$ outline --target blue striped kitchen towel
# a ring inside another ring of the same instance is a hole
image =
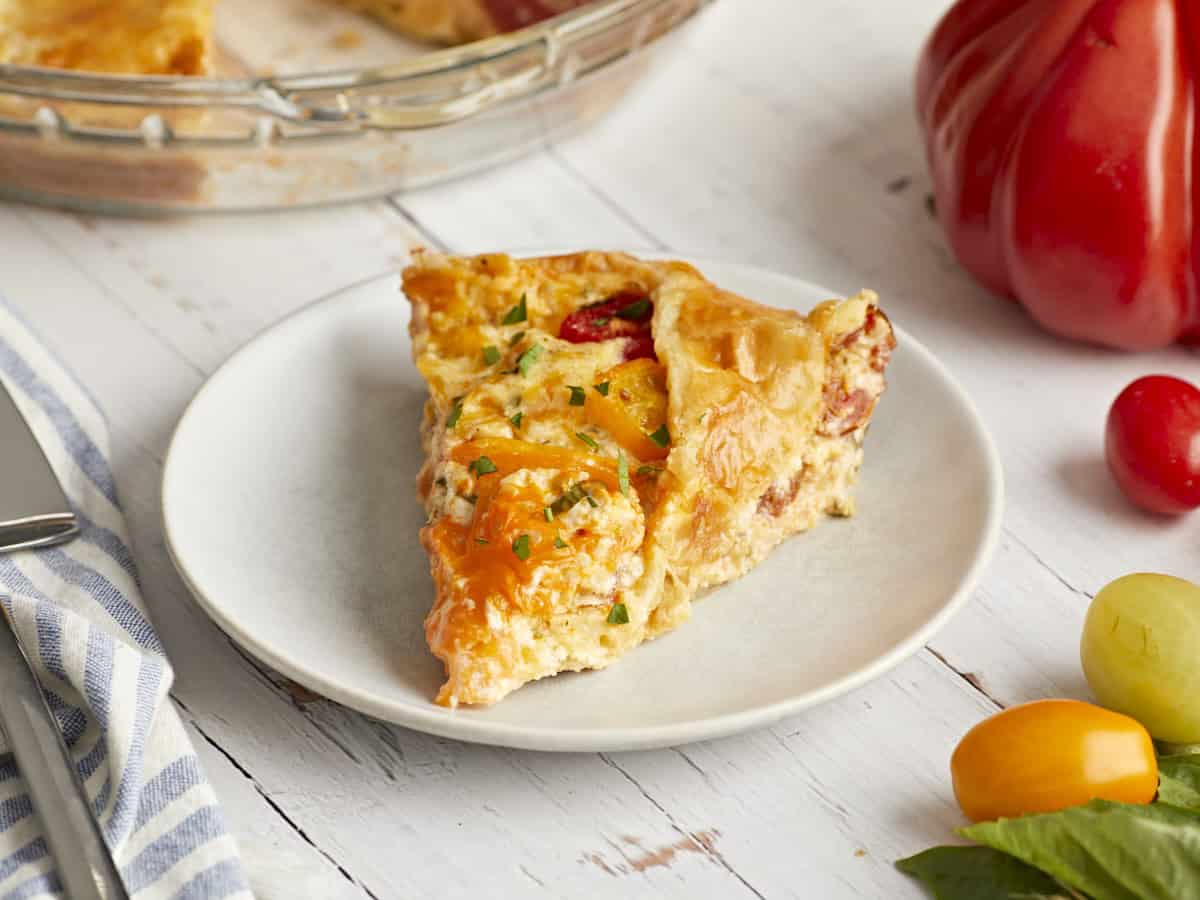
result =
[[[36,669],[129,891],[136,900],[167,898],[252,898],[236,848],[178,714],[167,697],[174,675],[145,609],[108,458],[106,423],[91,398],[4,302],[0,300],[0,378],[31,425],[61,481],[82,526],[82,536],[65,546],[0,556],[0,599]],[[62,898],[60,883],[21,776],[0,734],[0,899]]]

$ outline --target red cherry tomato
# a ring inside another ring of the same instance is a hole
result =
[[[1109,412],[1106,431],[1106,454],[1108,465],[1121,489],[1131,501],[1143,508],[1160,514],[1177,515],[1200,507],[1200,390],[1188,382],[1170,376],[1156,375],[1141,378],[1129,385],[1115,400]]]
[[[584,307],[569,315],[560,326],[559,337],[573,343],[589,343],[625,337],[624,359],[655,358],[651,328],[653,305],[645,295],[634,292],[624,292],[604,301]]]

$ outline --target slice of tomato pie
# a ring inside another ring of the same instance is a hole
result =
[[[404,273],[404,289],[414,308],[411,326],[415,358],[430,391],[421,432],[427,456],[417,486],[429,518],[421,538],[430,558],[437,597],[425,623],[429,648],[445,664],[447,679],[436,700],[443,705],[491,704],[529,681],[564,671],[602,668],[639,643],[680,625],[699,591],[743,575],[787,536],[808,529],[826,515],[850,516],[865,431],[885,386],[884,373],[895,340],[873,293],[821,304],[807,315],[763,306],[719,289],[683,262],[643,262],[627,255],[596,252],[524,261],[497,254],[464,259],[422,252]]]

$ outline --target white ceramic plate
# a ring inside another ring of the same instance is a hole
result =
[[[242,646],[290,678],[351,708],[416,729],[459,739],[546,750],[617,750],[664,746],[720,736],[767,724],[864,684],[917,651],[968,597],[995,542],[1001,515],[1001,472],[995,451],[968,397],[930,353],[903,331],[888,374],[889,386],[869,433],[856,518],[826,521],[811,533],[788,541],[750,575],[701,599],[686,627],[638,649],[604,672],[564,675],[526,686],[493,708],[445,710],[430,702],[442,679],[441,665],[427,652],[421,624],[434,592],[418,537],[423,515],[414,497],[414,478],[422,458],[417,431],[426,391],[410,360],[407,307],[393,275],[353,286],[282,321],[235,354],[198,393],[177,428],[164,471],[163,502],[167,544],[185,581],[211,617]],[[832,293],[787,277],[740,266],[699,262],[702,271],[721,285],[770,304],[806,309]]]

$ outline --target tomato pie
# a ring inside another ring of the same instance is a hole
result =
[[[0,63],[50,67],[108,73],[197,76],[211,74],[213,12],[216,0],[0,0]],[[403,33],[430,42],[457,44],[516,30],[585,4],[589,0],[335,0],[342,5],[367,13]]]
[[[447,669],[438,704],[492,704],[525,683],[564,671],[603,668],[644,640],[663,634],[687,620],[697,593],[746,573],[787,536],[810,528],[826,515],[850,516],[865,433],[880,395],[895,336],[873,293],[822,303],[807,315],[763,306],[715,287],[690,265],[595,252],[520,261],[500,254],[463,258],[421,252],[404,274],[416,363],[430,389],[421,432],[427,459],[418,477],[418,493],[428,512],[421,539],[430,559],[437,598],[424,623],[428,644]]]
[[[211,50],[213,0],[0,0],[0,63],[51,67],[111,73],[166,75],[202,75],[208,73]]]

